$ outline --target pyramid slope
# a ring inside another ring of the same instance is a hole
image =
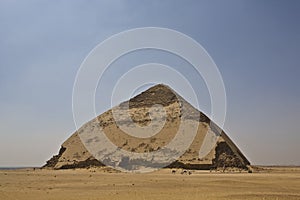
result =
[[[148,138],[138,138],[130,136],[122,131],[114,119],[112,109],[100,115],[95,119],[85,124],[81,129],[88,128],[96,119],[108,138],[121,149],[126,151],[139,153],[156,151],[173,139],[181,123],[187,124],[185,132],[189,132],[189,127],[188,123],[192,122],[197,124],[198,130],[193,141],[189,147],[178,159],[167,166],[171,168],[202,169],[208,169],[222,167],[229,167],[242,168],[246,169],[250,164],[247,159],[224,131],[217,133],[218,128],[207,116],[196,109],[181,97],[177,93],[167,86],[160,84],[145,91],[126,102],[121,103],[117,108],[124,109],[128,109],[128,104],[130,116],[132,121],[140,126],[147,126],[153,120],[161,121],[165,120],[166,122],[160,132],[155,135]],[[83,144],[77,132],[76,132],[63,143],[58,155],[52,157],[44,167],[58,169],[75,168],[93,166],[103,166],[104,164],[97,160],[87,149]],[[199,158],[199,153],[205,137],[208,131],[220,136],[215,144],[205,157]],[[157,104],[163,106],[166,112],[166,116],[162,116],[161,113],[152,113],[152,116],[149,115],[149,108]],[[130,120],[125,117],[121,119],[123,125],[130,126]]]

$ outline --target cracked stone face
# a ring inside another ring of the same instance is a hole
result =
[[[170,88],[164,85],[157,85],[102,114],[84,125],[63,143],[58,155],[53,156],[44,167],[59,169],[109,165],[118,169],[118,167],[129,170],[135,170],[137,167],[144,166],[156,168],[167,167],[177,167],[189,169],[208,169],[220,167],[227,167],[246,168],[250,163],[237,147],[224,132],[205,115],[192,106]],[[104,147],[96,153],[89,146],[89,144],[95,144],[100,145],[99,148],[103,145],[101,138],[97,136],[100,130],[111,143],[116,146],[116,150],[122,150],[128,154],[119,154],[115,153],[114,157],[109,155]],[[180,146],[180,141],[188,138],[190,133],[196,130],[195,134],[188,146]],[[182,131],[183,135],[177,142],[175,147],[171,148],[165,148],[177,137],[178,131]],[[210,146],[204,142],[211,137],[217,141]],[[80,134],[87,132],[91,135],[84,141]],[[161,152],[161,154],[155,154],[155,159],[146,156],[153,152]],[[135,137],[143,134],[150,137]],[[172,157],[174,154],[174,158],[166,159],[167,156]],[[137,157],[133,155],[146,155]],[[156,133],[151,135],[151,130]],[[184,148],[183,152],[178,151]],[[154,107],[158,105],[161,107]]]

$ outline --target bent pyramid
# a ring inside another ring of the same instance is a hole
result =
[[[124,102],[112,109],[107,111],[84,125],[62,144],[58,154],[52,157],[43,167],[56,169],[79,168],[93,166],[101,166],[108,165],[118,169],[120,167],[127,170],[134,170],[140,167],[148,167],[159,168],[163,167],[193,169],[209,169],[221,167],[231,167],[243,169],[247,169],[250,163],[238,148],[227,135],[205,115],[196,109],[181,97],[177,93],[167,86],[159,84],[145,91],[126,102]],[[152,129],[157,128],[159,131],[155,134],[148,137],[136,137],[140,134],[145,134],[148,130],[140,128],[149,126],[152,122]],[[108,139],[116,148],[112,151],[107,150],[106,145],[103,138]],[[191,137],[191,141],[185,143],[184,139]],[[134,132],[135,135],[129,134],[124,129]],[[144,155],[144,157],[136,157],[136,155]],[[193,136],[189,137],[193,131],[195,132]],[[100,137],[100,131],[105,137]],[[211,142],[207,145],[207,141],[215,141]],[[119,120],[115,120],[117,115]],[[164,125],[159,128],[159,124]],[[162,107],[154,107],[158,105]]]

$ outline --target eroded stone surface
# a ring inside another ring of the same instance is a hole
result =
[[[126,102],[121,103],[119,106],[102,114],[95,119],[87,123],[82,127],[63,143],[58,155],[52,157],[44,167],[57,169],[74,168],[93,166],[103,166],[103,163],[96,159],[87,149],[77,133],[89,128],[91,133],[98,131],[95,126],[99,126],[109,140],[120,149],[130,152],[143,153],[156,151],[169,143],[176,135],[181,126],[184,127],[184,131],[188,138],[190,124],[196,125],[198,128],[197,132],[189,147],[179,158],[170,164],[165,164],[169,167],[193,169],[208,169],[222,167],[246,168],[250,163],[236,146],[224,132],[218,133],[215,124],[211,122],[209,118],[192,106],[167,86],[159,84],[153,87]],[[149,124],[162,121],[166,122],[157,134],[150,137],[144,138],[139,138],[128,134],[122,130],[122,127],[131,128],[130,130],[135,131],[134,127],[147,127]],[[219,136],[217,142],[207,154],[203,157],[199,158],[199,152],[205,137],[208,132],[212,133]],[[125,156],[119,159],[118,165],[132,167],[143,162],[154,167],[160,167],[159,163],[150,163],[146,160],[136,159]],[[164,106],[163,112],[158,108],[151,109],[156,105]],[[115,122],[114,114],[118,115],[118,123]]]

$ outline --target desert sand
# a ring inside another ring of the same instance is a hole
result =
[[[170,169],[164,169],[154,172],[145,174],[141,174],[114,172],[105,168],[56,170],[38,169],[0,170],[0,200],[17,200],[22,199],[27,200],[41,200],[45,199],[52,200],[66,199],[75,200],[114,199],[137,200],[152,199],[150,200],[163,199],[172,200],[226,199],[300,199],[300,167],[269,167],[262,171],[251,173],[244,172],[240,173],[226,172],[192,171],[192,175],[184,175],[180,174],[181,170],[177,170],[176,174],[172,174]]]

